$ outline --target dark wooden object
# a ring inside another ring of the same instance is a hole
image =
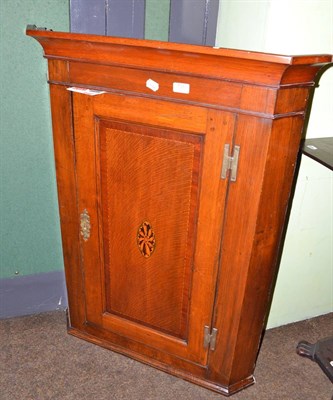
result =
[[[333,384],[333,337],[329,337],[324,339],[318,340],[316,343],[312,344],[306,341],[302,341],[298,343],[296,350],[300,356],[308,358],[317,363]]]
[[[302,153],[313,159],[318,162],[330,169],[333,170],[333,137],[326,137],[328,138],[323,138],[307,139],[303,141],[302,146]]]
[[[69,305],[69,333],[131,357],[223,394],[231,394],[253,383],[253,372],[276,271],[279,248],[306,111],[317,73],[333,60],[331,55],[285,56],[167,43],[45,31],[28,28],[27,33],[41,43],[48,62],[59,203]],[[69,91],[69,87],[106,91],[95,96]]]

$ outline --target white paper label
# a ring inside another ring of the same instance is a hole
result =
[[[317,147],[316,147],[312,145],[307,145],[306,147],[312,150],[317,150]]]
[[[79,93],[84,94],[91,96],[93,96],[106,93],[105,91],[95,90],[88,89],[84,88],[74,87],[68,87],[67,90]]]
[[[174,82],[173,85],[173,92],[178,93],[189,94],[190,92],[190,84],[186,83]]]
[[[146,87],[150,89],[155,92],[159,90],[159,84],[155,81],[151,79],[148,79],[146,82]]]

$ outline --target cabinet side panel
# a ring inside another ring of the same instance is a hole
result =
[[[269,135],[272,121],[253,117],[238,115],[234,144],[240,146],[237,180],[230,183],[223,232],[218,291],[214,314],[214,325],[220,333],[217,337],[216,351],[210,353],[210,372],[212,380],[221,381],[228,386],[237,383],[229,378],[236,363],[243,363],[251,351],[250,346],[238,361],[234,354],[238,338],[238,334],[249,270],[249,264],[251,259],[252,245],[254,238],[262,184],[269,141]]]
[[[293,179],[303,119],[296,116],[273,121],[257,120],[256,127],[252,132],[250,117],[242,117],[235,141],[246,149],[239,167],[239,178],[230,190],[228,208],[226,217],[221,266],[220,287],[215,313],[217,326],[221,325],[224,334],[220,339],[218,350],[211,355],[212,377],[222,381],[229,385],[235,384],[252,375],[267,312],[272,282],[275,274],[281,236]],[[246,175],[242,176],[246,167]],[[223,322],[219,316],[223,314]]]
[[[252,252],[244,296],[245,300],[242,307],[235,356],[235,360],[244,360],[234,365],[231,377],[231,381],[237,381],[251,374],[254,369],[255,363],[266,316],[272,294],[273,285],[278,265],[278,259],[283,229],[291,191],[299,146],[303,121],[303,117],[293,117],[274,121],[270,141],[257,219],[256,230],[252,247]],[[242,357],[245,353],[249,354],[246,358]]]
[[[73,326],[79,326],[85,321],[82,294],[82,281],[80,267],[80,256],[78,238],[77,209],[76,192],[75,163],[74,144],[72,126],[72,108],[71,93],[67,91],[64,86],[50,85],[51,104],[55,158],[56,168],[59,209],[61,224],[62,241],[64,258],[70,315],[70,321]]]

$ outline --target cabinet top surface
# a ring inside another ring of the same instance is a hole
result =
[[[142,48],[142,50],[147,49],[158,51],[163,51],[187,53],[194,53],[202,55],[235,58],[247,60],[251,60],[290,65],[305,65],[323,63],[329,63],[333,61],[333,55],[327,54],[303,55],[285,55],[233,49],[218,47],[213,47],[198,45],[192,45],[151,40],[135,39],[87,34],[60,32],[38,28],[33,25],[27,25],[26,34],[35,38],[42,43],[51,40],[58,40],[64,41],[69,40],[73,42],[79,42],[92,45],[97,44],[106,45],[110,47],[121,46]]]

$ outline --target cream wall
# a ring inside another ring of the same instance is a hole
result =
[[[333,307],[333,172],[305,156],[302,156],[301,164],[276,286],[267,327],[273,327],[331,312]],[[216,42],[217,46],[275,53],[294,54],[333,53],[333,0],[220,0],[220,6]],[[333,136],[333,67],[320,78],[320,86],[316,90],[306,136],[310,138]]]

